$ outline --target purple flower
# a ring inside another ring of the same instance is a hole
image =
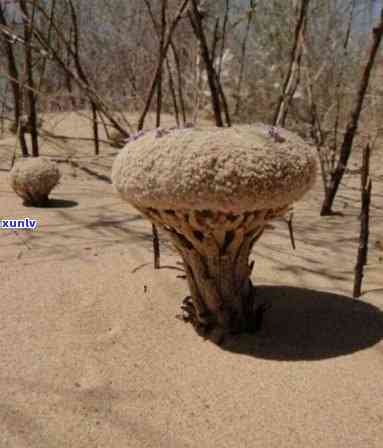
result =
[[[193,127],[195,126],[191,123],[186,123],[185,126],[181,127],[175,126],[168,128],[163,128],[159,127],[154,130],[155,132],[155,138],[160,138],[172,132],[180,129],[184,129]],[[130,136],[126,141],[126,143],[130,143],[135,141],[137,140],[144,135],[150,131],[145,131],[141,130],[131,135]]]
[[[280,135],[279,130],[277,127],[273,126],[269,129],[269,136],[276,142],[281,143],[285,141],[285,138]]]

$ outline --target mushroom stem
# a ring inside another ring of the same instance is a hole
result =
[[[251,267],[249,260],[250,251],[255,241],[254,235],[244,238],[238,250],[225,255],[209,256],[202,256],[194,249],[183,248],[183,257],[188,282],[195,311],[196,324],[201,325],[217,325],[231,332],[242,331],[248,327],[254,311],[254,297],[252,284],[250,279]],[[257,236],[261,234],[263,229],[259,229]]]
[[[256,309],[254,289],[250,278],[254,263],[249,261],[250,254],[255,243],[261,236],[267,221],[284,213],[287,209],[251,211],[236,215],[232,213],[217,212],[208,210],[181,211],[140,208],[141,212],[153,222],[160,225],[166,230],[183,260],[192,300],[187,300],[183,308],[187,313],[186,320],[190,321],[197,327],[213,328],[217,326],[229,333],[254,330],[255,315]]]

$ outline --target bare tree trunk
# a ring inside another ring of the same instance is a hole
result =
[[[156,76],[157,90],[156,126],[157,128],[160,127],[161,122],[162,100],[163,65],[163,63],[166,59],[169,78],[170,88],[173,99],[174,106],[176,114],[177,125],[179,124],[177,103],[175,95],[173,82],[170,65],[167,59],[167,51],[168,47],[165,50],[165,41],[167,29],[167,14],[168,0],[162,0],[161,5],[161,20],[160,25],[158,25],[155,18],[149,1],[145,0],[145,3],[152,21],[154,29],[159,39],[159,48],[157,65],[160,69]],[[155,224],[152,224],[152,235],[154,258],[154,269],[160,269],[160,242],[157,228]],[[172,45],[172,40],[170,40],[168,46]]]
[[[14,99],[14,116],[15,128],[19,137],[19,141],[23,157],[28,157],[29,155],[28,147],[26,142],[24,130],[20,129],[22,110],[22,94],[19,83],[20,81],[19,72],[17,66],[16,60],[11,42],[6,34],[3,34],[3,40],[7,56],[8,70],[10,80]],[[3,6],[0,3],[0,23],[7,28],[7,21],[4,12]]]
[[[246,57],[247,45],[248,42],[250,29],[255,9],[255,0],[249,0],[249,7],[250,9],[248,13],[248,19],[247,21],[245,35],[242,42],[241,50],[240,67],[238,81],[236,89],[236,102],[234,110],[234,115],[238,116],[240,109],[242,99],[241,94],[242,87],[245,68]]]
[[[213,35],[211,49],[211,60],[213,61],[213,65],[214,63],[216,58],[217,44],[218,46],[219,36],[220,18],[216,18]]]
[[[352,31],[356,5],[356,0],[353,0],[352,3],[345,37],[343,45],[343,59],[340,63],[340,71],[337,82],[335,87],[336,107],[336,115],[335,117],[333,134],[334,136],[329,161],[327,165],[328,176],[334,171],[336,163],[336,159],[338,147],[338,141],[339,127],[342,104],[343,104],[344,96],[341,92],[341,88],[344,80],[344,74],[346,61],[347,55],[348,57],[349,44],[351,40],[351,35]],[[325,194],[327,194],[329,185],[326,185]]]
[[[354,106],[352,110],[340,150],[340,155],[334,172],[332,173],[330,183],[321,208],[321,216],[331,215],[333,203],[341,182],[343,178],[352,149],[353,143],[356,133],[366,93],[368,88],[371,74],[383,35],[383,8],[382,6],[379,25],[373,29],[373,40],[366,65],[365,66],[359,86]]]
[[[144,0],[146,6],[154,28],[159,40],[159,54],[161,58],[166,34],[166,14],[167,4],[162,3],[161,20],[161,25],[159,26],[156,20],[149,0]],[[183,118],[183,124],[186,121],[185,110],[183,98],[181,69],[180,66],[179,59],[173,40],[170,40],[170,46],[174,56],[178,79],[178,88],[179,96]],[[166,54],[165,57],[169,83],[169,89],[172,96],[174,110],[177,126],[180,126],[179,111],[174,81],[169,60]],[[160,127],[160,115],[162,99],[162,69],[160,76],[159,74],[157,93],[157,127]]]
[[[77,72],[81,80],[89,87],[89,81],[87,76],[82,66],[80,59],[80,45],[79,40],[78,21],[76,11],[73,4],[73,0],[69,0],[69,3],[71,11],[72,24],[73,28],[74,46],[74,60]],[[94,139],[95,151],[95,155],[99,155],[99,147],[100,149],[99,141],[99,137],[97,115],[97,105],[95,101],[91,98],[92,122],[93,133]]]
[[[167,21],[166,17],[167,9],[167,0],[161,0],[161,20],[159,46],[159,60],[166,60],[166,54],[164,54],[164,48],[165,38],[167,27]],[[157,99],[156,122],[156,128],[160,127],[161,123],[162,99],[162,92],[163,70],[163,63],[159,72],[157,84]]]
[[[167,28],[167,18],[166,18],[168,2],[167,0],[161,0],[161,23],[159,35],[159,61],[163,61],[166,60],[167,55],[164,47]],[[160,127],[161,122],[162,100],[162,92],[163,70],[163,63],[162,63],[157,82],[157,99],[156,122],[156,127]],[[154,268],[159,270],[160,266],[160,242],[157,227],[152,223],[153,246],[154,256]],[[171,77],[171,73],[169,70],[169,74]]]
[[[27,86],[28,88],[26,93],[28,100],[27,126],[31,136],[32,152],[33,157],[38,157],[39,155],[38,128],[37,130],[37,96],[35,90],[35,85],[33,72],[32,43],[33,32],[36,0],[33,1],[33,8],[31,14],[30,14],[25,0],[19,0],[19,4],[24,16],[23,20],[24,26],[24,41],[25,63],[27,79]]]
[[[202,59],[204,60],[211,96],[212,106],[216,124],[217,127],[223,127],[224,125],[221,108],[219,94],[215,81],[214,72],[213,61],[211,61],[207,42],[202,23],[202,17],[200,12],[198,9],[198,5],[196,0],[191,0],[193,13],[189,13],[189,18],[196,36],[200,43]]]
[[[175,88],[174,81],[169,61],[168,59],[166,60],[168,76],[169,88],[170,93],[171,93],[174,111],[176,123],[177,127],[180,127],[179,110]]]
[[[230,0],[225,0],[225,10],[223,23],[222,30],[222,34],[220,51],[218,65],[218,72],[217,74],[220,81],[221,81],[222,68],[224,53],[225,48],[226,44],[227,31],[227,27],[229,19],[230,5]],[[254,0],[249,0],[252,1]]]
[[[322,154],[323,149],[324,139],[319,116],[316,104],[314,100],[313,89],[313,80],[309,68],[307,68],[306,73],[307,93],[309,110],[310,114],[311,136],[314,142],[317,149],[323,186],[326,195],[328,184],[328,178],[330,174],[328,171],[323,153]]]
[[[193,13],[189,12],[189,19],[195,34],[200,43],[201,49],[201,54],[204,61],[208,79],[209,87],[211,93],[212,105],[216,123],[216,126],[223,127],[224,123],[222,115],[222,109],[228,126],[231,126],[231,121],[226,98],[214,66],[214,60],[211,58],[203,25],[202,16],[198,8],[198,4],[197,0],[191,0]],[[221,103],[220,100],[222,100],[222,108]]]
[[[284,126],[288,110],[288,107],[292,97],[297,86],[296,81],[299,74],[302,49],[303,37],[308,8],[310,0],[301,0],[300,11],[295,30],[295,37],[288,70],[286,76],[283,87],[281,96],[280,96],[273,122],[275,126]]]
[[[100,145],[99,136],[98,119],[97,114],[97,110],[96,105],[92,102],[91,101],[92,117],[93,129],[93,133],[95,149],[95,155],[99,155],[100,151],[99,150]]]
[[[6,101],[7,93],[9,84],[7,83],[5,87],[4,96],[2,100],[1,114],[0,119],[0,132],[2,137],[3,137],[5,130],[5,118],[7,106]]]
[[[152,235],[153,241],[154,261],[154,268],[156,269],[160,269],[160,243],[158,231],[156,225],[152,224]]]
[[[139,119],[138,124],[138,131],[143,129],[145,120],[150,108],[152,101],[162,69],[164,60],[167,54],[168,49],[172,41],[172,37],[175,30],[184,13],[189,2],[189,0],[183,0],[175,16],[168,29],[166,37],[164,41],[163,50],[159,58],[153,79],[151,83],[145,104],[144,109]]]
[[[370,146],[367,145],[363,153],[363,162],[361,174],[361,212],[360,219],[361,223],[360,228],[359,245],[356,265],[355,270],[354,284],[353,297],[355,298],[360,297],[364,272],[364,267],[367,263],[369,235],[369,223],[370,207],[372,186],[372,182],[369,176],[370,156]]]
[[[174,59],[177,75],[177,81],[178,95],[180,104],[182,120],[182,121],[185,126],[186,120],[186,112],[184,96],[183,87],[183,83],[181,65],[179,58],[179,56],[176,48],[173,42],[171,42],[171,46],[172,52]]]
[[[56,11],[57,0],[52,0],[49,18],[49,22],[47,34],[47,40],[50,41],[52,36],[53,24],[54,19]],[[39,83],[38,90],[40,93],[44,79],[45,74],[47,65],[47,58],[44,58],[42,62],[42,66],[41,66]]]

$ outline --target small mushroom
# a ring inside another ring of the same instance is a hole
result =
[[[115,187],[122,197],[154,223],[161,226],[169,235],[176,249],[182,257],[191,296],[185,303],[190,318],[197,327],[220,327],[224,333],[249,331],[255,320],[256,310],[254,290],[250,278],[254,262],[248,262],[254,244],[260,237],[269,221],[286,213],[293,202],[301,198],[314,183],[316,171],[316,157],[312,149],[297,136],[285,130],[278,130],[278,139],[274,138],[275,128],[271,136],[269,127],[261,124],[225,128],[210,128],[176,129],[158,139],[153,131],[126,146],[117,157],[113,165],[112,179]]]
[[[29,158],[21,159],[15,164],[10,173],[10,182],[13,189],[24,201],[24,205],[44,206],[48,201],[48,197],[52,189],[58,184],[60,177],[60,172],[55,163],[49,160],[39,157],[37,158]]]

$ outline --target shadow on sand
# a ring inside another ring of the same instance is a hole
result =
[[[383,337],[383,313],[377,308],[370,304],[341,295],[307,289],[282,286],[258,286],[257,293],[259,300],[271,303],[272,307],[265,313],[261,330],[254,335],[246,334],[235,336],[223,344],[222,349],[229,351],[265,359],[290,361],[307,360],[319,360],[348,354],[376,345]]]
[[[23,205],[27,207],[40,208],[71,208],[75,207],[79,205],[78,202],[72,200],[58,199],[48,199],[50,200],[43,205],[39,206],[25,204]]]

